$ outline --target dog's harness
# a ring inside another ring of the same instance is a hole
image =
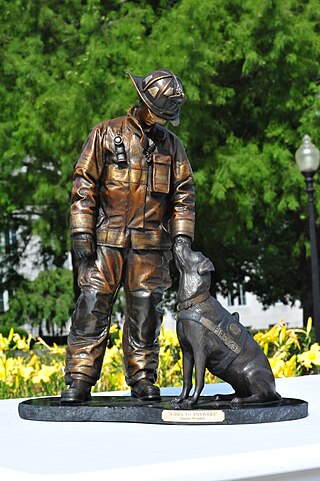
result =
[[[197,305],[206,300],[210,297],[210,293],[206,292],[177,305],[178,312],[177,317],[177,322],[186,320],[195,322],[201,325],[213,333],[226,348],[224,356],[220,361],[218,367],[223,370],[235,359],[242,350],[249,334],[247,330],[240,324],[238,312],[233,315],[226,310],[213,298],[211,302],[207,305],[205,304],[202,308],[198,308]],[[196,306],[195,310],[190,308]]]

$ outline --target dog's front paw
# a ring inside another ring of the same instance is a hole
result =
[[[175,405],[177,404],[181,404],[185,399],[186,398],[180,396],[176,398],[174,398],[171,400],[171,404]]]
[[[184,409],[190,409],[198,402],[191,397],[181,401],[183,402],[179,405]]]

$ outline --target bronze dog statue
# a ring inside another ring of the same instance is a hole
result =
[[[173,403],[180,403],[184,406],[191,406],[196,404],[204,386],[205,368],[233,387],[235,394],[214,396],[216,401],[230,401],[232,406],[250,403],[263,403],[281,400],[281,396],[275,391],[275,381],[267,358],[259,346],[248,331],[239,321],[238,313],[231,314],[214,298],[209,293],[211,281],[211,273],[214,269],[212,262],[201,253],[192,251],[190,247],[185,244],[179,244],[174,251],[176,264],[180,274],[180,280],[178,294],[177,332],[183,355],[183,388],[179,397],[175,399]],[[194,394],[189,397],[192,386],[192,374],[194,365],[196,382]]]

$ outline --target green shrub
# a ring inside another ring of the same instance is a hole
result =
[[[70,270],[61,268],[47,270],[40,272],[36,279],[32,281],[25,280],[10,299],[10,306],[9,310],[0,316],[0,323],[7,326],[16,325],[21,325],[29,323],[34,327],[39,327],[39,333],[41,333],[41,327],[45,324],[47,330],[52,336],[60,334],[69,319],[74,306],[73,291],[73,275]]]
[[[15,333],[19,335],[21,338],[26,337],[24,338],[28,338],[28,332],[24,329],[15,325],[3,325],[1,326],[0,327],[0,334],[4,337],[8,338],[9,336],[10,330],[13,329]]]

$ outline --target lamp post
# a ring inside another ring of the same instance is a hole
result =
[[[314,198],[314,194],[313,177],[319,166],[319,150],[312,144],[311,139],[308,135],[305,135],[302,144],[296,152],[295,156],[298,167],[302,174],[304,175],[306,183],[306,191],[308,195],[309,228],[310,241],[311,257],[312,287],[313,309],[313,321],[315,332],[316,341],[320,342],[320,297],[319,274],[318,254],[316,232],[316,222]]]

